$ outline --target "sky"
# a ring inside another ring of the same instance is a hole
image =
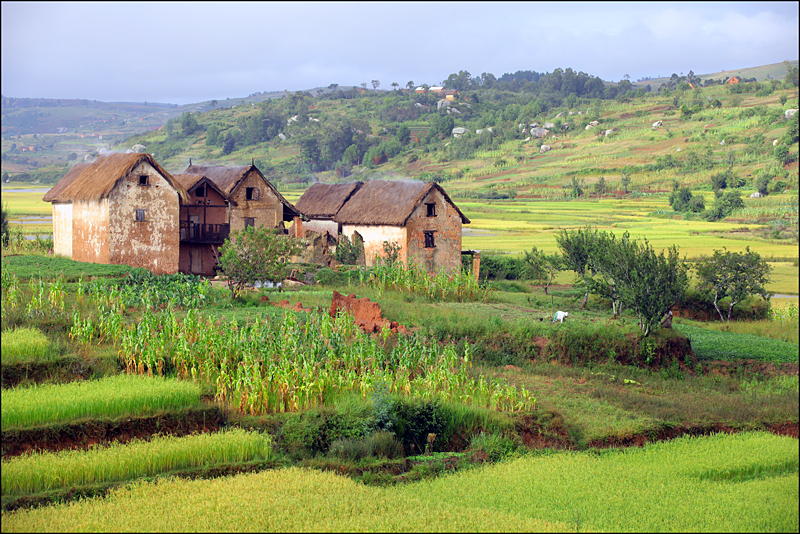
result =
[[[8,97],[53,98],[185,104],[242,97],[259,92],[306,90],[335,84],[352,87],[378,80],[380,89],[392,90],[391,84],[440,85],[450,74],[465,70],[475,77],[488,72],[498,77],[521,70],[544,72],[569,68],[615,82],[627,74],[632,80],[692,72],[698,75],[798,59],[798,2],[689,2],[685,3],[519,2],[219,2],[2,2],[2,95]]]

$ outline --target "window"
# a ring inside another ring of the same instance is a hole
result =
[[[135,212],[135,221],[138,222],[146,222],[146,209],[136,209]]]
[[[140,186],[146,186],[150,185],[149,180],[149,176],[147,175],[139,175],[138,178],[139,182],[138,182]]]
[[[206,190],[205,186],[202,186],[197,188],[195,192],[195,196],[199,198],[207,196],[206,195]]]
[[[435,232],[433,231],[426,231],[424,232],[425,242],[425,248],[435,248],[435,244],[434,237]]]
[[[259,200],[259,188],[249,187],[247,188],[246,189],[246,200]]]
[[[251,217],[246,217],[244,220],[245,224],[245,228],[252,227],[256,226],[255,225],[255,218]]]
[[[434,203],[428,203],[426,204],[427,210],[427,217],[436,217],[436,204]]]

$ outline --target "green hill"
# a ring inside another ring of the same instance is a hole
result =
[[[779,64],[785,70],[783,78],[731,85],[697,83],[693,90],[685,77],[673,79],[657,93],[624,81],[609,87],[590,75],[560,69],[546,75],[525,70],[499,79],[471,79],[462,72],[449,78],[453,86],[463,88],[451,103],[434,93],[419,94],[412,90],[375,91],[334,85],[309,92],[258,93],[243,99],[172,108],[164,127],[129,137],[119,133],[103,139],[83,137],[59,142],[44,151],[20,152],[29,143],[46,144],[48,136],[22,140],[13,151],[8,138],[3,140],[3,172],[29,171],[32,158],[42,181],[55,181],[67,170],[64,143],[77,159],[102,150],[125,150],[139,143],[171,172],[182,172],[191,161],[209,164],[241,164],[253,162],[281,188],[301,188],[314,181],[341,181],[380,178],[410,178],[447,182],[447,190],[463,198],[559,198],[577,194],[670,191],[677,185],[708,192],[721,173],[729,184],[754,190],[797,189],[797,116],[787,121],[784,111],[798,108],[797,67],[787,76],[787,65]],[[742,70],[743,75],[773,72],[777,65]],[[550,130],[543,139],[536,137],[535,123]]]

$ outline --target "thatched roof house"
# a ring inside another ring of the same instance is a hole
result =
[[[115,187],[139,166],[144,163],[150,166],[166,181],[174,188],[182,201],[188,201],[187,193],[174,178],[156,162],[150,154],[142,153],[113,153],[99,156],[94,163],[80,163],[75,165],[55,187],[48,191],[43,200],[51,202],[87,201],[107,198]],[[82,171],[77,175],[72,173],[77,167]],[[60,183],[65,180],[64,186]]]
[[[81,175],[84,170],[92,164],[90,163],[80,162],[73,165],[62,179],[44,195],[42,200],[45,202],[58,202],[62,192],[70,185],[74,182],[77,177]]]
[[[294,206],[310,219],[332,219],[357,190],[364,185],[363,182],[358,181],[344,184],[330,184],[316,183],[309,187],[300,198]]]
[[[351,194],[345,199],[346,188],[319,188],[312,192],[307,205],[321,214],[329,214],[339,203],[344,202],[332,218],[342,233],[350,238],[363,240],[366,265],[374,265],[377,256],[384,256],[384,242],[396,243],[399,247],[400,259],[405,262],[413,262],[423,266],[430,272],[441,269],[454,270],[461,268],[461,226],[470,222],[453,202],[441,186],[433,182],[387,181],[373,180],[360,185],[353,184]],[[325,201],[318,195],[327,190],[337,193],[331,200]]]
[[[301,217],[300,211],[283,197],[274,186],[262,174],[255,165],[235,166],[231,167],[194,165],[190,163],[184,173],[204,175],[213,181],[232,203],[230,222],[232,231],[250,225],[267,227],[272,228],[277,227],[284,221],[291,221],[296,217]]]
[[[317,183],[310,186],[298,200],[295,206],[309,220],[303,224],[304,230],[323,234],[327,232],[336,238],[341,231],[341,226],[333,219],[355,192],[363,186],[363,182],[358,181],[344,184],[327,184]]]
[[[151,155],[142,153],[115,153],[102,155],[94,162],[77,164],[44,196],[44,200],[52,203],[54,240],[54,252],[78,261],[112,264],[122,264],[147,268],[156,273],[175,273],[178,269],[180,204],[190,198],[181,184],[157,163]]]
[[[373,180],[366,183],[354,194],[338,212],[334,219],[339,223],[354,225],[381,225],[404,226],[415,211],[432,191],[437,191],[458,215],[462,224],[470,224],[468,220],[439,185],[433,182],[397,181],[391,181]]]

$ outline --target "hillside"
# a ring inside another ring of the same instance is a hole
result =
[[[724,173],[728,182],[745,190],[797,189],[797,115],[791,135],[785,110],[798,108],[796,78],[691,88],[684,78],[672,81],[675,88],[652,93],[626,82],[602,87],[591,84],[596,79],[567,69],[520,83],[474,84],[445,101],[441,95],[400,90],[385,92],[332,86],[312,92],[255,94],[247,101],[203,111],[177,113],[181,108],[164,110],[149,116],[173,114],[162,128],[123,139],[121,134],[74,137],[53,143],[51,136],[39,136],[31,142],[51,147],[30,153],[25,145],[11,150],[13,140],[3,139],[3,170],[12,174],[26,170],[32,159],[40,169],[37,180],[53,183],[67,171],[62,154],[66,146],[75,160],[102,150],[125,150],[139,143],[171,172],[181,172],[190,163],[246,164],[252,161],[281,188],[303,188],[310,182],[381,178],[412,178],[445,182],[454,196],[477,198],[561,198],[577,195],[672,191],[676,184],[696,190],[712,191],[712,177]]]
[[[131,138],[114,148],[123,150],[139,142],[170,170],[183,171],[191,158],[194,162],[243,164],[252,161],[284,187],[320,181],[407,177],[447,182],[447,188],[462,196],[488,197],[568,196],[574,183],[590,188],[603,179],[608,190],[619,190],[623,170],[631,179],[629,191],[671,191],[675,182],[710,191],[710,175],[730,169],[741,186],[755,187],[755,179],[766,171],[796,189],[797,171],[776,167],[773,144],[788,131],[784,110],[797,108],[797,90],[777,81],[648,93],[638,89],[616,99],[567,98],[492,90],[468,91],[440,111],[440,97],[399,92],[382,96],[366,93],[327,99],[296,93],[282,100],[199,113],[183,128],[176,119],[163,130]],[[531,136],[529,124],[553,125],[543,139]],[[796,139],[788,151],[797,154]],[[467,130],[459,138],[457,127]]]

